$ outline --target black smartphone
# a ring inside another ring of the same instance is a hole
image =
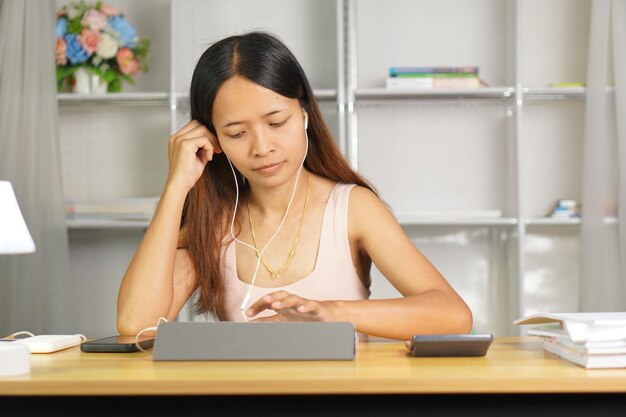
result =
[[[455,357],[478,356],[485,356],[493,340],[493,334],[447,334],[443,335],[414,335],[411,340],[406,342],[406,346],[412,356],[427,357]]]
[[[88,341],[81,344],[81,350],[84,352],[111,352],[109,353],[120,352],[124,353],[140,351],[135,344],[135,336],[118,336],[120,335]],[[138,340],[138,344],[144,349],[152,348],[154,343],[154,336],[141,336]]]

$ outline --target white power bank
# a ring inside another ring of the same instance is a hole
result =
[[[25,344],[29,347],[30,353],[50,353],[78,345],[82,342],[80,335],[38,335],[35,336],[17,340],[19,341],[15,342]]]

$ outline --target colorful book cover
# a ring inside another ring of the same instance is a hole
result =
[[[389,71],[389,75],[393,77],[394,76],[400,74],[437,74],[441,73],[454,74],[474,74],[477,76],[479,72],[479,67],[475,66],[466,66],[464,67],[390,67]]]

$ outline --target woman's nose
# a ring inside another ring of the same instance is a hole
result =
[[[258,129],[254,132],[253,149],[253,153],[258,156],[262,156],[266,155],[270,153],[272,149],[269,139],[266,134],[262,129]]]

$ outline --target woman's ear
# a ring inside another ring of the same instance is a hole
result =
[[[304,116],[304,127],[306,131],[308,128],[308,114],[304,108],[302,108],[302,109]]]

